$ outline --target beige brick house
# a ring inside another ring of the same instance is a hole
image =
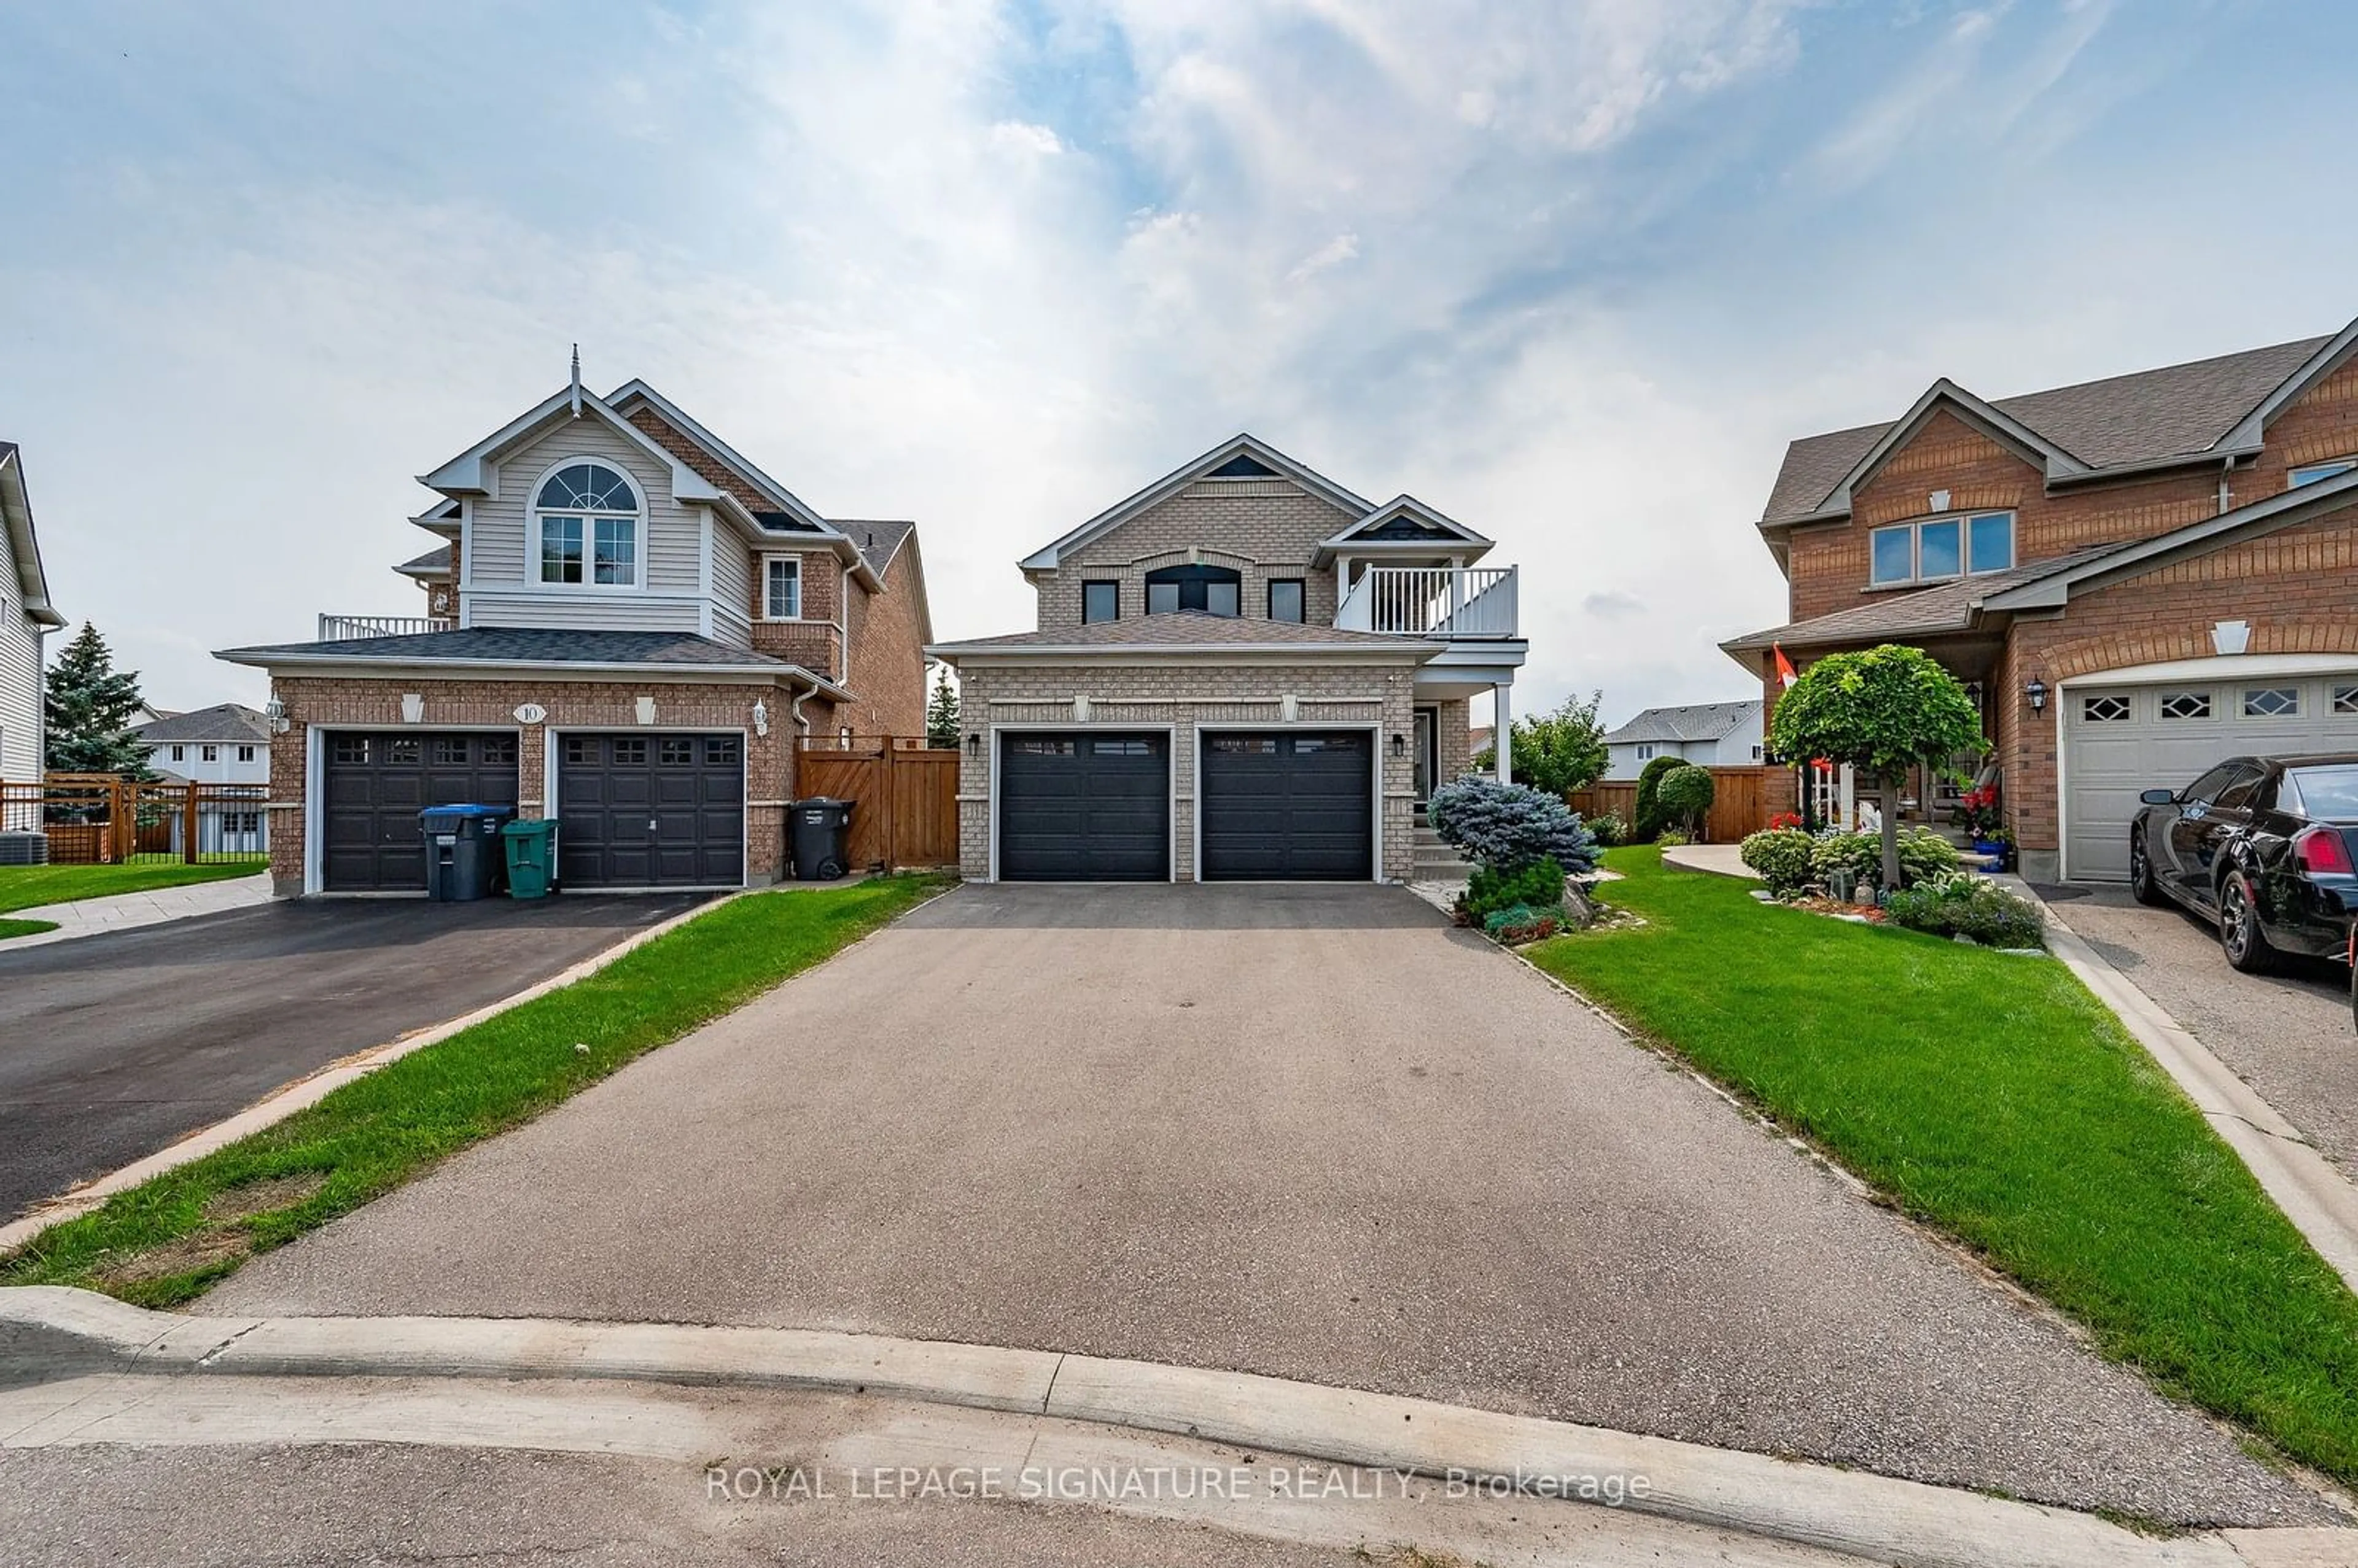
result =
[[[827,520],[641,381],[602,398],[569,386],[420,479],[438,497],[414,522],[442,543],[396,569],[422,585],[425,616],[321,618],[319,642],[227,650],[217,656],[265,670],[272,679],[272,871],[278,893],[415,891],[424,885],[419,808],[464,801],[515,805],[524,817],[559,819],[559,876],[569,889],[763,885],[784,872],[784,804],[795,796],[797,745],[805,737],[922,735],[929,609],[913,524]]]
[[[1893,641],[1924,648],[1977,693],[2003,804],[2028,875],[2039,880],[2125,880],[2129,827],[2143,788],[2180,788],[2232,755],[2358,751],[2358,321],[2334,334],[1992,402],[1942,379],[1898,421],[1805,438],[1791,443],[1758,527],[1790,584],[1789,622],[1721,644],[1779,697],[1778,647],[1799,667],[1827,653]],[[1920,773],[1903,791],[1902,816],[1942,820],[1950,786]],[[1839,814],[1844,784],[1807,769],[1813,806]],[[1785,773],[1778,810],[1797,804],[1796,773]]]
[[[1510,718],[1509,688],[1528,649],[1517,628],[1517,568],[1477,567],[1492,542],[1406,495],[1376,505],[1255,439],[1239,435],[1104,512],[1020,563],[1039,595],[1035,630],[928,648],[959,671],[963,729],[959,804],[963,872],[973,880],[1405,880],[1412,872],[1421,806],[1435,783],[1467,771],[1468,700],[1490,690],[1502,725]]]

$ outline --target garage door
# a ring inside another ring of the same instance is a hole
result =
[[[2065,876],[2074,881],[2123,881],[2127,877],[2127,835],[2144,789],[2180,789],[2227,757],[2358,750],[2358,671],[2330,676],[2201,680],[2123,687],[2071,687],[2064,702]]]
[[[418,811],[428,806],[474,803],[514,806],[518,800],[517,739],[514,734],[404,730],[389,732],[330,732],[325,741],[322,885],[330,891],[424,891],[425,859]]]
[[[558,870],[561,885],[574,888],[669,886],[739,886],[743,882],[745,797],[742,736],[734,733],[687,735],[635,733],[570,733],[561,736],[557,771]]]
[[[1303,733],[1207,733],[1202,737],[1200,819],[1202,876],[1206,880],[1368,880],[1373,868],[1374,743],[1369,731]]]
[[[1163,881],[1169,877],[1170,741],[1167,733],[1011,733],[1001,738],[998,801],[1000,878],[1019,881]]]

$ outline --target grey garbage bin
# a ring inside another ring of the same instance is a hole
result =
[[[419,814],[425,840],[427,892],[430,900],[466,901],[490,897],[504,889],[504,853],[501,836],[503,826],[517,815],[514,806],[464,804],[427,807]]]
[[[794,802],[788,806],[789,834],[795,878],[805,881],[830,881],[841,878],[849,869],[849,827],[855,802],[817,795]]]

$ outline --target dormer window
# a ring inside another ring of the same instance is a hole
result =
[[[638,529],[641,506],[635,488],[617,469],[600,461],[583,460],[566,463],[542,481],[534,500],[540,549],[539,579],[543,584],[637,587]]]
[[[2009,569],[2015,563],[2013,513],[1996,513],[1932,518],[1873,530],[1870,535],[1870,585],[1877,587],[1940,581]]]
[[[1180,566],[1156,569],[1146,574],[1147,613],[1153,614],[1192,610],[1227,617],[1240,615],[1241,575],[1234,569],[1205,566]]]

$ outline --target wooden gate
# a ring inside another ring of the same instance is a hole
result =
[[[925,868],[956,866],[959,860],[957,797],[959,756],[955,749],[912,746],[894,737],[854,737],[848,742],[816,738],[806,742],[797,758],[797,796],[824,795],[853,801],[849,857],[854,867]]]
[[[1704,838],[1710,843],[1734,843],[1767,826],[1765,781],[1768,770],[1760,766],[1708,767],[1714,783],[1714,803],[1704,816]],[[1589,817],[1611,812],[1620,816],[1626,827],[1635,827],[1636,781],[1601,781],[1585,790],[1573,792],[1565,797],[1573,809]]]

